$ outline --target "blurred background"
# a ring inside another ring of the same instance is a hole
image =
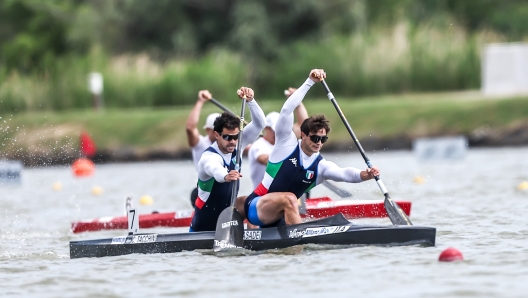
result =
[[[483,89],[484,51],[488,44],[528,41],[528,2],[520,0],[490,0],[468,1],[446,0],[307,0],[299,1],[277,0],[156,0],[5,0],[0,2],[0,112],[5,143],[18,142],[18,147],[30,148],[32,144],[23,141],[30,127],[55,126],[54,137],[46,144],[48,153],[59,147],[61,152],[76,146],[78,133],[87,128],[102,149],[127,147],[146,148],[157,142],[160,148],[185,149],[184,144],[158,141],[183,137],[183,126],[180,134],[171,131],[185,121],[170,122],[168,116],[157,114],[151,118],[168,120],[165,124],[154,124],[154,119],[132,118],[133,112],[120,118],[107,113],[105,119],[85,113],[19,115],[24,112],[58,112],[91,109],[94,105],[93,94],[87,91],[88,77],[95,72],[103,79],[99,104],[108,109],[184,107],[181,115],[175,112],[169,117],[185,118],[196,100],[197,90],[209,89],[217,99],[234,105],[237,101],[234,91],[242,85],[254,87],[258,97],[282,102],[263,106],[266,112],[279,108],[283,101],[282,90],[290,86],[299,86],[312,68],[324,68],[328,73],[330,86],[334,94],[346,101],[375,100],[384,95],[417,94]],[[369,136],[375,133],[381,138],[405,136],[412,127],[422,127],[410,137],[451,134],[490,134],[487,125],[510,126],[511,111],[488,105],[475,123],[457,123],[458,119],[472,118],[463,114],[438,120],[451,123],[434,130],[430,124],[431,115],[423,114],[413,117],[412,108],[401,106],[402,111],[411,110],[405,125],[392,130],[394,124],[381,121],[369,124],[380,129],[376,132],[358,126],[359,136]],[[456,99],[482,99],[484,92],[460,94]],[[525,118],[527,113],[522,109],[514,112],[514,124]],[[3,144],[3,153],[16,157],[15,147]],[[148,133],[158,139],[136,139],[157,125],[159,129]],[[322,88],[314,88],[313,94],[324,99]],[[510,56],[507,52],[496,65],[504,65]],[[125,120],[129,126],[127,132],[117,129]],[[463,109],[478,113],[477,104]],[[113,141],[105,132],[116,128]],[[495,111],[502,111],[504,115],[484,117]],[[62,131],[75,131],[64,140]],[[520,52],[527,57],[528,50],[521,48]],[[42,140],[47,133],[35,133]],[[309,112],[319,107],[308,105]],[[345,105],[344,109],[358,110]],[[61,128],[59,123],[70,122]],[[100,121],[108,121],[103,128]]]

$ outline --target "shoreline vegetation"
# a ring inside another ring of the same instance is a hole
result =
[[[442,21],[436,20],[416,26],[404,21],[388,28],[376,27],[344,35],[330,35],[318,40],[300,40],[278,49],[277,55],[270,61],[260,60],[221,46],[213,47],[201,56],[186,56],[181,54],[163,58],[150,53],[112,55],[95,44],[85,55],[71,54],[49,59],[41,70],[28,73],[0,68],[0,102],[2,113],[14,113],[40,111],[62,111],[93,107],[92,97],[87,90],[87,76],[93,72],[100,72],[104,79],[104,105],[109,108],[154,107],[181,106],[193,104],[198,90],[209,89],[216,98],[227,98],[234,102],[233,91],[242,85],[250,86],[259,92],[259,96],[269,98],[280,97],[282,89],[300,84],[312,68],[322,68],[326,70],[333,92],[349,99],[361,96],[423,92],[440,92],[479,89],[481,79],[480,52],[486,44],[507,41],[506,37],[496,32],[483,30],[470,33],[447,17]],[[322,90],[317,93],[321,98],[325,95]]]
[[[481,82],[481,52],[486,44],[511,41],[509,37],[491,27],[468,29],[447,14],[415,23],[404,19],[388,26],[374,24],[344,33],[333,31],[315,38],[296,39],[275,48],[273,57],[266,60],[251,52],[239,51],[218,43],[197,54],[176,52],[159,55],[149,51],[116,53],[97,43],[89,43],[86,52],[71,51],[59,56],[45,55],[39,67],[32,71],[0,65],[0,158],[19,159],[27,166],[67,164],[79,156],[79,136],[82,131],[89,133],[97,145],[96,162],[113,162],[191,158],[185,135],[185,122],[200,89],[209,89],[215,98],[234,111],[238,111],[238,101],[234,91],[242,85],[255,89],[257,100],[265,112],[278,111],[284,102],[282,90],[300,85],[312,68],[324,68],[328,75],[328,83],[365,150],[384,150],[411,149],[413,139],[424,137],[463,135],[468,138],[470,146],[511,146],[528,144],[528,95],[489,98],[476,91],[458,91],[479,89]],[[332,105],[327,101],[322,87],[314,86],[304,102],[310,114],[321,113],[331,118],[332,132],[323,152],[356,150]],[[93,110],[93,100],[87,89],[87,78],[91,72],[100,72],[104,77],[103,109],[99,112]],[[202,113],[200,125],[209,113],[219,111],[213,104],[206,104]]]
[[[84,131],[90,134],[97,147],[97,153],[94,158],[95,163],[190,159],[190,154],[185,135],[185,123],[192,106],[188,105],[179,107],[141,108],[109,108],[98,111],[91,109],[80,109],[57,112],[45,111],[1,115],[0,124],[1,137],[0,158],[19,159],[27,166],[43,166],[69,164],[79,156],[79,134]],[[411,94],[363,97],[352,99],[336,95],[336,99],[364,148],[368,152],[383,150],[411,150],[414,138],[463,135],[468,138],[470,148],[477,147],[517,146],[528,145],[528,95],[507,97],[487,97],[476,91]],[[350,151],[357,151],[354,145],[331,103],[312,92],[303,101],[310,115],[315,114],[325,114],[331,121],[330,139],[321,152]],[[265,113],[279,110],[285,99],[257,99]],[[207,103],[202,111],[199,127],[203,124],[208,114],[220,111],[215,105]],[[237,103],[226,103],[227,108],[237,111]],[[316,84],[312,89],[323,89]]]

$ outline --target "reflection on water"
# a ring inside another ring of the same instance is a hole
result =
[[[528,180],[528,148],[493,149],[470,150],[464,159],[451,162],[421,162],[410,152],[368,152],[370,159],[381,169],[383,180],[393,199],[405,199],[413,202],[411,217],[414,224],[437,227],[437,247],[427,248],[415,246],[401,247],[329,247],[313,245],[261,252],[246,252],[242,255],[219,257],[209,251],[200,251],[152,255],[130,255],[106,258],[70,260],[68,243],[72,240],[103,238],[123,235],[125,231],[103,231],[94,233],[74,234],[70,232],[70,223],[75,220],[124,214],[125,197],[132,196],[139,213],[190,209],[189,196],[197,181],[192,162],[164,162],[98,165],[94,177],[75,179],[68,167],[23,169],[20,184],[0,186],[0,277],[5,295],[50,297],[65,296],[137,297],[142,296],[228,296],[242,297],[282,295],[290,293],[306,296],[319,296],[330,293],[343,296],[386,297],[524,297],[525,293],[523,281],[528,272],[528,218],[525,214],[528,209],[528,191],[517,189],[520,182]],[[353,194],[355,199],[382,199],[375,181],[360,184],[337,184]],[[326,158],[342,166],[365,167],[360,155],[354,152],[347,154],[325,154]],[[455,263],[438,263],[440,251],[451,246],[458,248],[464,255],[466,261]],[[389,219],[358,219],[356,223],[390,224]],[[328,189],[320,186],[313,190],[313,196],[329,195],[337,199]],[[139,198],[145,195],[153,197],[152,205],[140,205]],[[250,193],[248,173],[241,187],[241,193]],[[186,228],[171,229],[165,228],[153,232],[185,232]],[[91,191],[96,187],[101,189],[96,193]],[[61,188],[54,187],[59,181]]]

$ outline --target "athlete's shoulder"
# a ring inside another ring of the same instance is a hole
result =
[[[200,149],[205,149],[211,145],[212,143],[208,136],[199,135],[199,140],[197,143],[194,147],[192,147],[193,150]]]
[[[211,159],[220,158],[221,160],[222,156],[214,149],[216,148],[209,146],[211,147],[206,148],[206,150],[202,153],[201,158],[202,159]]]

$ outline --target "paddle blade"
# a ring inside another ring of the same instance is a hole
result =
[[[218,219],[215,234],[213,249],[216,252],[224,251],[232,249],[238,249],[243,248],[243,244],[244,226],[242,217],[239,213],[234,207],[230,206],[222,211]]]
[[[400,207],[392,200],[388,194],[387,192],[385,195],[384,205],[387,212],[389,218],[394,225],[412,225],[412,222],[410,220]]]

